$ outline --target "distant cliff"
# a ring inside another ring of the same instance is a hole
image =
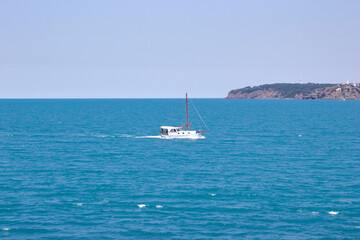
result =
[[[246,87],[244,88],[231,90],[228,94],[227,99],[360,99],[360,84],[317,84],[313,83],[301,84],[279,83],[273,84],[268,84],[252,87]]]

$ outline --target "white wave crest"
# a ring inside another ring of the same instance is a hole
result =
[[[146,207],[146,204],[138,204],[137,206],[140,208],[142,208]]]
[[[332,215],[336,215],[340,213],[337,211],[329,211],[328,213]]]

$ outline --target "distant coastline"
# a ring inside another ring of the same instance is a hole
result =
[[[308,83],[304,84],[280,83],[275,83],[273,84],[266,84],[258,86],[241,88],[239,89],[234,89],[229,92],[226,99],[313,99],[344,100],[360,100],[360,83],[334,84],[330,84]]]

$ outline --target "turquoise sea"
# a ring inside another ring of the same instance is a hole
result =
[[[0,100],[0,239],[319,239],[360,239],[360,101],[245,100],[205,99],[192,99],[210,129],[203,140],[166,140],[157,138],[161,125],[180,125],[186,121],[185,99],[88,99],[84,100]],[[201,128],[202,124],[191,106],[190,119],[193,129]]]

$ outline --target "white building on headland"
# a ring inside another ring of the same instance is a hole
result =
[[[350,86],[353,85],[351,86],[356,87],[360,86],[360,82],[358,83],[354,81],[351,83],[350,82],[348,79],[346,82],[346,84],[338,84],[341,85],[346,85]]]

